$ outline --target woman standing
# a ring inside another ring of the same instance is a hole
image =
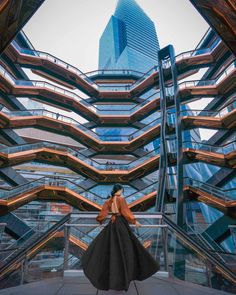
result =
[[[101,224],[108,214],[112,214],[110,221],[92,242],[87,249],[81,259],[83,271],[93,285],[98,289],[103,290],[128,290],[130,282],[133,280],[144,280],[159,270],[159,265],[139,241],[131,230],[128,223],[135,224],[138,228],[140,224],[135,218],[133,214],[130,210],[125,200],[122,196],[123,188],[121,184],[115,184],[108,199],[104,204],[96,219]]]

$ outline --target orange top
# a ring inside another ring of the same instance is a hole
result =
[[[136,222],[136,220],[133,214],[129,208],[127,203],[125,199],[122,196],[116,195],[112,198],[110,198],[104,203],[100,212],[96,218],[97,221],[101,224],[106,217],[109,213],[110,212],[115,214],[124,216],[126,220],[130,223],[135,224]],[[113,215],[112,217],[112,221],[113,223],[115,219],[115,215]]]

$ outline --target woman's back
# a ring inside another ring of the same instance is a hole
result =
[[[115,196],[111,197],[104,203],[102,208],[96,219],[98,222],[102,223],[102,222],[106,217],[109,213],[114,214],[119,214],[123,216],[129,222],[133,224],[135,224],[136,220],[133,214],[129,208],[127,204],[125,199],[122,196],[118,195],[113,195]],[[112,218],[113,222],[115,218]]]
[[[119,197],[115,195],[114,197],[110,198],[111,202],[110,209],[111,213],[117,214],[115,213],[120,213],[120,205],[118,208],[118,206],[120,203],[120,201],[116,199]]]

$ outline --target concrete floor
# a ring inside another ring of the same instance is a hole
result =
[[[45,280],[10,288],[6,289],[0,291],[0,295],[107,295],[120,295],[124,294],[129,295],[200,295],[225,295],[230,293],[215,290],[190,283],[177,280],[170,279],[164,278],[158,278],[152,277],[142,282],[138,281],[134,281],[130,283],[130,287],[127,292],[123,291],[100,291],[93,287],[88,280],[84,277],[75,278],[58,278]]]

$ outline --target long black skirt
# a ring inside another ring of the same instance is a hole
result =
[[[81,258],[82,266],[84,273],[93,285],[95,287],[100,290],[128,290],[130,282],[133,280],[138,280],[140,281],[146,279],[159,270],[159,265],[139,241],[132,231],[126,219],[122,216],[117,216],[113,224],[111,220],[91,243]]]

